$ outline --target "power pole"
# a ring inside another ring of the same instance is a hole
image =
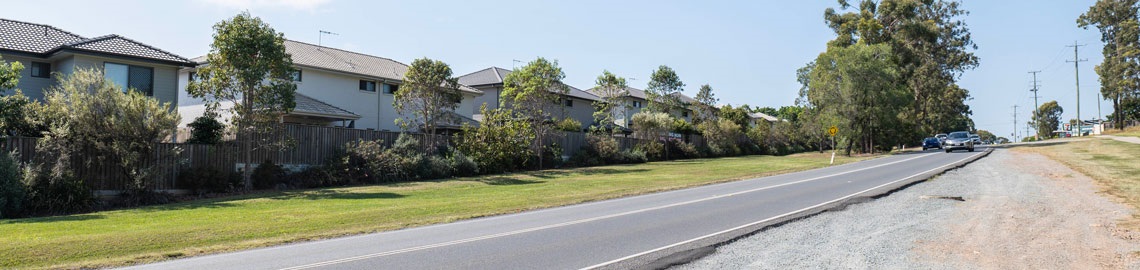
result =
[[[1013,129],[1013,133],[1014,141],[1016,142],[1021,140],[1018,139],[1017,132],[1018,128],[1017,127],[1018,122],[1017,121],[1017,111],[1018,105],[1014,105],[1013,108],[1013,118],[1014,116],[1013,124],[1014,124]]]
[[[1033,74],[1033,89],[1029,90],[1032,91],[1034,95],[1034,112],[1032,116],[1031,121],[1036,121],[1040,117],[1039,115],[1038,92],[1038,84],[1037,86],[1038,80],[1036,75],[1042,71],[1030,71],[1029,73]],[[1035,139],[1039,140],[1040,130],[1035,127],[1034,130],[1035,130],[1034,137]]]
[[[1079,59],[1079,55],[1078,50],[1080,46],[1087,46],[1083,44],[1079,44],[1074,40],[1074,44],[1066,47],[1074,47],[1074,60],[1070,61],[1065,61],[1074,63],[1076,78],[1076,86],[1077,100],[1076,107],[1077,121],[1077,136],[1081,136],[1082,134],[1081,130],[1082,122],[1080,114],[1080,105],[1079,82],[1079,62],[1084,62],[1088,59]]]

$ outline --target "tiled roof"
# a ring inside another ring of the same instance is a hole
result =
[[[449,128],[456,128],[461,127],[465,124],[475,127],[479,127],[479,121],[469,117],[464,116],[460,114],[453,112],[448,112],[447,116],[439,124],[440,127]]]
[[[485,69],[465,75],[459,77],[459,83],[466,85],[475,86],[495,84],[503,84],[504,77],[512,71],[497,67],[490,67]]]
[[[358,119],[362,117],[354,113],[329,104],[311,97],[299,93],[295,93],[295,101],[296,105],[293,111],[300,113],[309,113],[322,115],[343,117],[346,119]]]
[[[646,95],[644,91],[636,88],[630,87],[626,87],[625,91],[628,91],[628,96],[629,96],[642,99],[646,99]],[[588,90],[588,91],[596,96],[601,96],[601,93],[598,93],[599,89],[596,87]]]
[[[490,67],[485,69],[461,76],[459,78],[459,84],[475,86],[497,84],[502,84],[506,76],[513,71],[497,67]],[[567,96],[575,97],[587,100],[596,101],[601,99],[597,96],[570,85],[566,85],[568,88]]]
[[[674,93],[678,98],[681,101],[686,104],[694,104],[698,102],[694,99],[682,93]]]
[[[51,26],[4,19],[0,19],[0,49],[45,55],[64,50],[80,50],[103,53],[188,64],[192,63],[188,59],[160,49],[117,35],[109,35],[92,38],[86,38]]]

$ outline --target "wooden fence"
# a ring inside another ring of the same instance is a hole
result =
[[[299,125],[285,125],[277,132],[253,138],[259,140],[287,139],[287,147],[255,149],[251,154],[253,163],[269,160],[287,167],[324,164],[343,150],[345,144],[361,140],[380,141],[387,147],[391,146],[401,134],[397,132],[362,130],[342,128]],[[231,141],[213,145],[178,143],[159,143],[153,152],[159,169],[152,181],[154,190],[179,189],[177,179],[180,172],[191,169],[212,168],[226,171],[237,170],[242,164],[243,154],[238,144]],[[128,179],[113,159],[99,157],[94,153],[81,153],[72,167],[78,177],[85,179],[94,190],[122,190],[127,187]],[[35,159],[37,138],[13,137],[0,141],[0,149],[6,153],[16,151],[20,162],[29,162]],[[566,157],[574,156],[587,143],[585,132],[567,132],[553,137],[547,143],[560,145]],[[632,149],[640,140],[631,137],[615,136],[621,150]],[[691,135],[685,140],[703,145],[704,139],[696,135]],[[436,135],[437,139],[450,143],[450,136]],[[425,138],[425,134],[408,133],[421,141]]]

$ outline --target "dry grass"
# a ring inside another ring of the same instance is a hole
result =
[[[692,160],[534,172],[411,183],[270,193],[115,211],[56,217],[9,220],[0,221],[0,268],[79,268],[117,266],[317,239],[390,230],[578,203],[817,168],[827,166],[830,155],[813,153],[780,157],[760,156]],[[836,163],[849,163],[867,157],[836,157]]]
[[[1140,209],[1140,144],[1135,144],[1108,139],[1090,139],[1049,145],[1016,147],[1014,151],[1024,151],[1042,154],[1090,177],[1096,180],[1102,187],[1104,192],[1116,198],[1135,209]],[[1140,231],[1140,212],[1135,212],[1130,220],[1121,223],[1129,229],[1135,231]]]

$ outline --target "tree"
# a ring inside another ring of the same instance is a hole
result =
[[[122,87],[104,79],[102,70],[90,69],[78,69],[71,74],[57,77],[59,84],[47,89],[43,105],[36,105],[38,114],[45,119],[53,119],[48,125],[48,134],[37,143],[37,152],[48,156],[48,163],[54,165],[53,174],[69,172],[68,166],[75,160],[91,166],[96,160],[118,165],[119,173],[131,180],[128,186],[128,192],[142,192],[153,188],[151,181],[161,168],[157,167],[155,160],[163,157],[155,155],[157,144],[172,135],[181,119],[171,103],[163,103],[131,88],[124,92]],[[87,151],[94,151],[93,155],[77,156]]]
[[[458,80],[452,74],[451,68],[445,62],[424,58],[413,61],[405,76],[403,87],[395,94],[393,106],[404,115],[395,121],[405,130],[416,128],[428,135],[422,145],[425,153],[433,153],[438,144],[435,139],[436,129],[441,124],[456,121],[454,112],[463,96],[459,91]]]
[[[250,178],[252,164],[259,161],[252,160],[252,153],[256,147],[269,147],[273,142],[265,141],[254,142],[256,135],[271,132],[280,118],[295,107],[294,97],[296,86],[292,80],[300,72],[294,69],[290,54],[285,51],[283,34],[277,32],[259,18],[251,16],[247,11],[215,24],[211,50],[207,57],[208,65],[197,70],[198,79],[188,83],[187,91],[192,97],[205,99],[208,111],[215,112],[221,102],[230,102],[234,106],[229,110],[233,116],[229,122],[234,125],[243,156],[243,181],[246,188],[253,188]]]
[[[643,111],[633,115],[631,119],[633,126],[636,131],[636,136],[644,142],[647,149],[646,152],[651,155],[664,153],[664,159],[668,159],[668,147],[666,147],[662,134],[672,127],[673,122],[672,119],[666,112],[657,112]],[[660,152],[652,150],[654,149],[660,149]]]
[[[683,109],[684,106],[678,96],[682,92],[685,85],[680,79],[673,69],[662,64],[658,69],[653,72],[650,77],[650,81],[645,91],[648,105],[646,109],[652,112],[663,112],[670,113],[676,109]]]
[[[990,132],[986,130],[977,130],[976,133],[983,142],[993,142],[996,140],[997,136],[991,132]]]
[[[590,128],[596,133],[614,126],[618,114],[623,115],[630,105],[625,102],[625,99],[629,94],[626,78],[614,75],[606,69],[602,74],[597,77],[596,82],[595,93],[601,97],[601,101],[594,102],[595,111],[593,115],[596,125]]]
[[[1038,138],[1053,138],[1055,134],[1051,131],[1057,130],[1061,123],[1061,117],[1063,110],[1056,101],[1051,101],[1043,104],[1038,108],[1039,115],[1036,115],[1033,122],[1036,124],[1039,131]]]
[[[32,102],[18,89],[14,89],[18,83],[20,74],[24,67],[18,62],[6,62],[0,56],[0,136],[41,136],[42,128],[33,125],[28,118],[33,116],[28,114],[30,109],[29,104]],[[7,90],[13,90],[14,94],[6,95]]]
[[[980,60],[972,51],[977,49],[966,23],[961,19],[970,13],[961,8],[961,1],[933,0],[862,0],[855,11],[842,14],[831,8],[826,9],[824,16],[828,26],[839,36],[828,45],[842,47],[851,46],[861,43],[869,45],[882,44],[889,46],[893,54],[892,61],[897,67],[896,83],[904,86],[911,91],[911,99],[900,130],[910,130],[910,132],[896,132],[897,136],[904,136],[906,141],[914,141],[926,135],[946,130],[959,130],[965,126],[973,126],[968,116],[973,113],[965,102],[970,99],[968,91],[955,84],[964,72],[977,67]],[[846,9],[852,6],[847,0],[839,0],[841,8]]]
[[[551,120],[553,108],[563,109],[559,100],[570,91],[561,81],[566,76],[555,61],[549,61],[540,57],[535,60],[507,75],[504,79],[504,85],[503,90],[500,94],[502,99],[502,106],[510,106],[530,123],[536,137],[531,146],[538,160],[538,167],[543,169],[542,155],[545,142],[555,129]]]
[[[709,84],[703,84],[694,99],[698,102],[695,104],[695,112],[694,123],[699,125],[701,122],[714,120],[716,116],[715,106],[719,100],[717,99],[712,91],[713,90]]]
[[[4,91],[15,88],[18,83],[20,76],[20,72],[24,69],[23,65],[19,62],[8,62],[4,61],[2,57],[0,57],[0,94],[4,94]]]
[[[873,152],[877,147],[882,148],[894,145],[906,138],[895,134],[903,125],[901,116],[905,111],[911,100],[910,92],[900,85],[898,68],[892,61],[893,55],[889,46],[883,44],[869,45],[861,43],[845,47],[831,47],[815,59],[816,66],[812,67],[806,99],[824,115],[838,120],[837,126],[841,128],[838,136],[848,138],[847,155],[851,152],[854,143],[859,142],[862,152]]]
[[[1104,62],[1094,68],[1101,82],[1101,94],[1104,99],[1109,99],[1113,101],[1115,126],[1119,129],[1123,129],[1125,117],[1121,114],[1129,109],[1124,107],[1124,100],[1140,94],[1140,23],[1138,23],[1138,0],[1099,0],[1077,19],[1078,27],[1086,29],[1090,26],[1096,26],[1102,34],[1101,41],[1105,44],[1103,48]]]
[[[462,133],[456,136],[457,142],[456,147],[462,153],[476,162],[480,171],[486,173],[493,173],[506,172],[524,168],[530,164],[528,158],[532,155],[530,147],[535,139],[534,129],[530,126],[530,122],[517,120],[521,115],[508,108],[500,108],[489,110],[483,104],[480,113],[484,115],[484,119],[477,128],[464,124]]]
[[[733,122],[742,127],[746,127],[751,126],[751,120],[750,111],[748,105],[743,105],[739,107],[735,107],[727,104],[720,107],[718,111],[718,118],[722,119],[726,119]]]

